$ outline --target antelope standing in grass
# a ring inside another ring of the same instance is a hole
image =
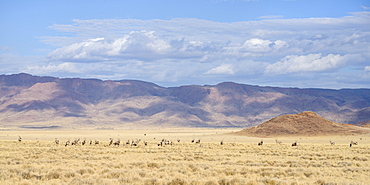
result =
[[[69,139],[67,142],[66,140],[65,147],[69,145],[70,143]]]
[[[109,146],[111,146],[113,143],[113,139],[111,138],[109,138],[110,140]]]
[[[296,142],[292,143],[292,146],[297,146],[298,144],[299,143]]]
[[[120,144],[120,139],[119,139],[113,143],[115,146],[119,146]]]
[[[23,141],[22,140],[21,136],[18,135],[19,138],[18,139],[19,142]]]
[[[82,145],[85,145],[86,144],[86,140],[85,139],[82,141]]]
[[[276,144],[282,144],[282,142],[277,139],[276,140]]]
[[[351,141],[350,143],[350,147],[352,147],[352,145],[358,145],[358,142]]]
[[[258,143],[258,147],[259,146],[263,145],[263,141],[261,141]]]
[[[166,145],[172,145],[172,141],[164,139],[162,139],[162,142]]]
[[[99,141],[97,140],[95,140],[94,144],[97,145],[99,144]]]
[[[80,140],[81,139],[77,139],[75,140],[70,144],[73,145],[77,145]]]
[[[220,145],[223,145],[223,139],[220,143]]]
[[[201,140],[199,138],[196,142],[197,144],[201,142]]]
[[[55,138],[55,143],[58,145],[60,141],[58,140],[60,139]]]
[[[140,139],[135,141],[134,140],[131,142],[131,146],[138,146],[138,145],[141,140]]]
[[[332,145],[336,145],[334,144],[336,143],[330,140],[330,144]]]

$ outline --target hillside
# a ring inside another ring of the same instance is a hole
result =
[[[203,86],[193,85],[174,87],[162,87],[152,83],[134,80],[121,80],[117,81],[92,79],[42,77],[21,73],[12,75],[0,75],[0,128],[27,128],[31,127],[48,128],[119,128],[170,127],[248,127],[260,124],[272,118],[285,114],[292,114],[307,111],[312,111],[329,120],[336,122],[353,124],[370,120],[370,89],[343,89],[339,90],[323,89],[304,89],[294,88],[264,87],[226,82],[215,85],[207,85]]]
[[[236,134],[241,135],[253,136],[262,137],[287,136],[316,136],[339,135],[351,135],[369,133],[369,131],[355,125],[343,124],[336,123],[323,118],[312,112],[307,111],[297,114],[283,115],[272,119],[261,124],[260,125],[248,128],[236,133]]]

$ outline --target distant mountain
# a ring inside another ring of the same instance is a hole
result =
[[[329,120],[336,122],[353,124],[370,120],[370,89],[343,89],[339,90],[321,89],[305,89],[255,86],[226,82],[215,85],[208,85],[202,86],[194,85],[175,87],[162,87],[152,83],[134,80],[123,80],[115,81],[109,80],[69,78],[41,77],[22,73],[11,75],[0,75],[0,128],[28,127],[53,128],[59,127],[68,128],[103,128],[107,127],[112,128],[119,127],[123,128],[166,127],[247,127],[260,124],[270,119],[281,115],[299,113],[305,111],[312,111]]]
[[[354,125],[345,124],[341,124],[333,122],[321,117],[314,113],[309,111],[307,111],[297,114],[283,115],[276,117],[257,126],[247,128],[234,134],[242,135],[262,137],[290,136],[317,136],[340,135],[349,135],[362,134],[369,133],[370,131]]]

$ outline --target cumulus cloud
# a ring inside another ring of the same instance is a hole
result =
[[[97,38],[84,41],[70,45],[57,49],[49,54],[49,60],[59,60],[81,62],[98,62],[116,59],[141,59],[150,60],[162,59],[185,58],[200,57],[203,52],[204,44],[199,41],[185,41],[184,39],[178,40],[168,40],[156,36],[155,31],[134,31],[119,38],[111,39]]]
[[[192,58],[201,59],[218,57],[231,58],[267,56],[276,57],[269,59],[272,61],[287,55],[298,55],[314,53],[328,54],[332,53],[345,54],[354,54],[366,51],[370,34],[369,27],[365,26],[370,18],[370,12],[355,13],[351,16],[336,18],[288,19],[278,19],[227,23],[223,23],[197,19],[146,20],[125,19],[121,20],[75,20],[73,25],[54,25],[50,28],[61,31],[75,33],[79,36],[67,38],[51,37],[44,38],[47,43],[58,43],[63,46],[49,54],[49,59],[54,60],[100,61],[111,60],[114,56],[123,59],[131,58],[146,59],[175,59]],[[104,36],[105,40],[90,40]]]
[[[206,74],[228,74],[232,75],[234,74],[233,65],[229,64],[223,64],[219,66],[218,66],[214,68],[213,68],[205,73]]]
[[[51,28],[74,36],[42,37],[43,41],[59,47],[48,54],[48,61],[53,64],[41,65],[39,70],[50,71],[66,71],[113,78],[122,75],[133,78],[152,81],[159,83],[174,82],[186,84],[197,82],[204,81],[210,82],[215,78],[219,79],[223,77],[227,80],[232,77],[235,81],[242,82],[247,76],[249,81],[254,79],[256,84],[271,84],[282,78],[271,79],[271,75],[284,76],[288,79],[299,73],[309,73],[320,79],[332,79],[324,74],[330,72],[340,77],[340,69],[345,69],[355,75],[359,71],[369,71],[368,67],[364,67],[364,61],[369,61],[370,28],[367,23],[370,18],[370,12],[355,12],[348,16],[336,18],[281,19],[266,19],[255,21],[234,22],[230,23],[196,19],[178,18],[167,20],[107,19],[103,20],[73,20],[72,24],[68,25],[54,24]],[[76,70],[58,65],[64,64],[79,66]],[[311,76],[299,80],[312,85]]]
[[[366,71],[370,71],[370,66],[365,66],[364,70]]]
[[[65,62],[67,63],[56,64],[58,65],[50,64],[45,65],[37,66],[39,65],[33,66],[28,66],[26,70],[25,68],[25,72],[28,72],[32,74],[45,74],[58,72],[77,73],[81,73],[82,68],[77,67],[77,65],[73,63]]]
[[[269,40],[265,40],[257,38],[253,38],[246,41],[241,48],[243,50],[253,53],[264,53],[271,52],[276,49],[280,49],[280,48],[288,46],[286,42],[284,41],[279,40],[272,42]]]
[[[338,69],[346,66],[349,62],[354,61],[361,61],[363,60],[360,56],[356,55],[346,55],[342,56],[338,54],[331,54],[324,56],[320,53],[318,54],[313,54],[297,56],[298,55],[292,55],[284,57],[281,61],[268,65],[266,69],[265,73],[280,74],[292,73],[303,72],[312,72],[329,71]]]
[[[253,56],[273,55],[285,49],[289,46],[286,41],[278,40],[273,41],[256,38],[247,39],[244,43],[236,43],[232,42],[227,44],[200,41],[196,40],[189,41],[184,39],[172,40],[157,36],[154,31],[135,31],[122,37],[113,39],[97,38],[91,39],[70,45],[57,49],[49,54],[49,59],[53,61],[68,61],[75,62],[92,63],[115,60],[129,60],[133,59],[140,60],[144,62],[159,60],[187,60],[192,59],[201,62],[213,61],[217,60],[221,61],[225,58],[231,58],[238,59]]]

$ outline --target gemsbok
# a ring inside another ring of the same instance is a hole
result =
[[[352,147],[352,145],[358,145],[358,142],[351,141],[350,143],[350,147]]]
[[[70,144],[73,145],[77,145],[80,140],[81,139],[77,139],[75,140]]]
[[[18,135],[19,138],[18,139],[19,142],[23,141],[22,140],[21,136]]]
[[[119,146],[120,144],[120,139],[119,139],[113,143],[115,146]]]
[[[55,142],[58,146],[59,142],[59,139],[55,138]]]
[[[276,144],[282,144],[282,142],[277,139],[276,140]]]
[[[292,143],[292,146],[298,146],[298,144],[299,143],[296,142]]]
[[[134,140],[136,141],[132,140],[131,145],[132,146],[138,146],[138,145],[141,140],[140,139],[138,140]]]
[[[336,143],[330,140],[330,144],[332,145],[336,145],[334,144]]]
[[[259,146],[263,145],[263,141],[261,141],[258,143],[258,147]]]
[[[164,145],[172,145],[172,141],[164,139],[162,139],[162,143],[164,143]]]

